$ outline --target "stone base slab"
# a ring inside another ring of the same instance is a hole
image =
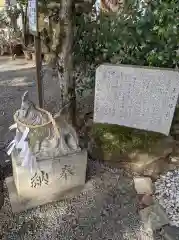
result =
[[[146,230],[148,229],[152,229],[154,231],[161,228],[163,226],[168,224],[169,222],[169,221],[168,217],[167,217],[165,212],[161,206],[156,202],[154,204],[146,208],[145,208],[139,212],[140,216]]]
[[[7,186],[8,188],[13,212],[17,212],[21,211],[54,201],[76,195],[76,189],[81,189],[81,186],[84,186],[86,178],[87,155],[87,151],[83,149],[83,151],[53,159],[50,158],[41,160],[37,162],[38,168],[32,172],[27,168],[21,166],[21,160],[17,152],[13,152],[12,156],[13,176],[14,177],[6,179]]]
[[[85,184],[86,175],[87,157],[87,153],[84,149],[84,151],[75,153],[70,155],[62,156],[57,159],[45,159],[38,162],[39,167],[39,171],[31,173],[27,168],[21,166],[20,160],[16,154],[12,155],[13,175],[14,181],[17,191],[18,195],[26,199],[38,199],[46,198],[47,195],[55,195],[68,190]]]
[[[14,181],[13,177],[9,177],[7,178],[6,179],[6,184],[8,189],[10,201],[13,213],[17,213],[22,212],[29,209],[42,205],[55,201],[62,200],[69,198],[72,198],[76,196],[80,193],[84,186],[79,186],[72,189],[67,190],[69,191],[59,192],[61,193],[50,195],[52,194],[46,194],[46,197],[38,198],[29,198],[29,199],[21,197],[17,194],[17,192]]]

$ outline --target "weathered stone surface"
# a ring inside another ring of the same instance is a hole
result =
[[[138,154],[136,151],[135,157],[132,158],[130,154],[131,159],[130,157],[131,163],[130,161],[131,168],[133,171],[141,173],[142,172],[151,164],[157,160],[158,160],[158,156],[151,155],[147,153],[142,153],[138,152]]]
[[[7,178],[6,179],[6,184],[8,189],[10,201],[13,213],[16,213],[24,211],[41,205],[52,202],[65,199],[74,197],[78,195],[80,193],[84,186],[78,186],[71,189],[68,189],[68,191],[61,191],[54,193],[52,193],[49,191],[46,192],[43,197],[41,196],[35,198],[35,197],[24,198],[21,196],[17,194],[17,191],[16,186],[15,186],[13,177],[9,177]]]
[[[167,225],[168,226],[164,226],[162,230],[163,230],[162,232],[162,236],[163,236],[165,240],[179,240],[179,228]]]
[[[162,174],[164,174],[169,171],[176,169],[176,165],[174,164],[168,163],[162,159],[160,159],[152,163],[147,166],[146,167],[146,168],[143,173],[144,176],[150,176],[152,180],[152,181],[156,181],[160,176]]]
[[[146,205],[144,206],[149,206],[153,203],[153,199],[152,195],[148,194],[147,194],[143,195],[143,197],[141,199],[141,204]]]
[[[165,137],[161,135],[149,132],[142,131],[109,124],[94,124],[91,130],[89,138],[88,150],[91,156],[95,159],[101,159],[106,161],[123,162],[125,161],[131,165],[131,169],[136,172],[141,172],[145,169],[147,165],[161,158],[166,158],[170,154],[171,154],[175,145],[175,141],[170,137]]]
[[[147,177],[134,177],[134,186],[137,193],[138,194],[152,194],[153,192],[153,186],[151,178]]]
[[[174,112],[178,97],[179,89],[179,71],[167,70],[156,68],[149,68],[132,66],[120,65],[119,66],[115,65],[104,64],[99,66],[96,71],[95,99],[94,116],[94,122],[116,124],[139,129],[143,129],[162,133],[168,136],[170,129]]]
[[[155,203],[155,204],[144,209],[140,211],[140,216],[145,228],[148,229],[156,230],[161,228],[164,225],[168,224],[169,222],[167,217],[164,211],[161,206],[157,203]]]
[[[157,141],[153,147],[150,152],[152,156],[153,154],[154,156],[154,154],[159,157],[163,157],[169,155],[167,154],[171,154],[171,153],[174,149],[175,145],[175,141],[174,141],[173,137],[169,136],[167,137],[166,137]]]
[[[179,157],[177,156],[172,156],[170,159],[171,163],[178,164],[179,164]]]
[[[172,137],[165,137],[167,138],[160,139],[153,144],[149,150],[145,152],[141,152],[138,150],[134,151],[133,153],[129,154],[130,159],[135,163],[139,165],[145,164],[146,165],[147,165],[151,163],[160,158],[164,158],[173,152],[175,145],[175,143]]]
[[[17,191],[18,196],[25,202],[29,202],[39,200],[47,203],[51,198],[56,200],[60,195],[69,190],[77,187],[85,185],[86,172],[87,158],[87,152],[83,151],[75,154],[63,156],[58,159],[41,160],[39,163],[40,172],[39,170],[36,174],[32,173],[27,169],[23,167],[19,164],[18,158],[16,155],[12,155],[13,173],[14,181]],[[35,204],[27,204],[30,206]],[[12,184],[10,183],[10,184],[12,188]]]
[[[175,162],[175,163],[179,162],[179,142],[176,142],[175,146],[174,147],[173,151],[171,155],[171,162]]]

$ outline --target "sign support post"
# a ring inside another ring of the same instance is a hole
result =
[[[38,32],[38,36],[35,36],[35,47],[36,63],[36,77],[37,83],[38,97],[39,105],[42,109],[43,107],[43,87],[41,71],[42,69],[41,52],[41,44],[40,35]]]
[[[37,83],[38,99],[39,104],[40,108],[43,108],[43,88],[41,70],[42,70],[41,51],[41,43],[39,30],[38,21],[38,0],[28,0],[29,14],[29,27],[31,32],[34,36],[35,44],[36,65],[36,79]]]

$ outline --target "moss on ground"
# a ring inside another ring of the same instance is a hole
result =
[[[96,141],[96,144],[100,144],[100,148],[104,151],[109,153],[118,151],[117,152],[122,154],[129,153],[137,149],[138,150],[142,150],[150,152],[152,147],[158,142],[158,140],[165,138],[165,136],[161,134],[152,132],[146,132],[148,131],[134,129],[121,126],[108,124],[94,124],[93,128],[92,129],[92,135]]]

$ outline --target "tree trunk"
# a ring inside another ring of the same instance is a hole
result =
[[[24,6],[20,5],[21,16],[22,20],[22,39],[24,46],[25,44],[25,27],[24,16],[24,12],[23,7]]]
[[[20,5],[21,14],[22,20],[22,36],[24,45],[27,46],[27,12],[28,6],[26,3],[25,10],[24,9],[22,5]]]
[[[48,21],[49,19],[49,36],[51,40],[53,37],[53,29],[51,17],[49,17]]]
[[[62,84],[63,101],[65,105],[66,104],[70,101],[71,103],[69,107],[69,111],[70,119],[71,120],[73,125],[76,126],[76,103],[75,84],[75,80],[73,77],[73,61],[72,57],[73,51],[72,53],[73,39],[73,17],[75,13],[74,11],[73,0],[62,0],[60,15],[60,21],[61,25],[60,27],[61,43],[61,47],[60,60],[63,67],[63,76],[64,78]]]
[[[17,21],[16,17],[12,15],[11,18],[11,25],[14,33],[18,32],[17,31]]]
[[[26,47],[28,44],[28,30],[27,19],[28,5],[27,3],[25,7],[24,22],[24,43]]]

